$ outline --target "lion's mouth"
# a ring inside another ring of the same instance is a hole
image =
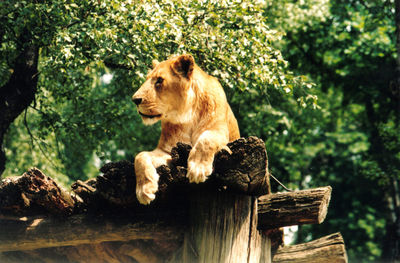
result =
[[[148,115],[143,113],[139,111],[139,114],[144,117],[147,118],[156,118],[161,117],[161,114],[153,115]]]

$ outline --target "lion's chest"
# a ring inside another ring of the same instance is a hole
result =
[[[160,136],[159,147],[160,147],[168,151],[168,152],[179,142],[181,142],[187,144],[192,145],[192,143],[193,125],[187,124],[178,124],[166,123],[162,123],[161,138]]]

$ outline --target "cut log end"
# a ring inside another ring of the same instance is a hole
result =
[[[325,219],[327,215],[329,205],[331,196],[332,188],[329,186],[322,188],[321,187],[323,199],[322,197],[321,202],[319,209],[318,218],[318,224],[321,224]]]

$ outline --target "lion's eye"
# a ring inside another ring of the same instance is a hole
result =
[[[157,77],[156,86],[158,84],[162,84],[163,80],[163,78],[159,77],[158,79]]]
[[[159,77],[158,77],[156,81],[155,86],[157,89],[160,89],[163,82],[163,78]]]

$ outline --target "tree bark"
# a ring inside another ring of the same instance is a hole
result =
[[[319,224],[323,222],[326,216],[331,195],[332,188],[329,186],[314,189],[290,192],[272,194],[260,197],[258,200],[258,216],[259,220],[258,227],[261,229],[270,229],[293,225],[312,224]]]
[[[37,67],[38,63],[39,49],[33,44],[29,40],[25,40],[26,35],[22,34],[20,46],[22,51],[15,61],[15,64],[12,68],[13,72],[10,78],[6,84],[0,88],[1,97],[0,98],[0,177],[5,169],[6,157],[3,148],[3,144],[4,136],[12,122],[33,102],[37,88],[38,72]]]
[[[37,168],[32,168],[20,177],[4,179],[0,184],[0,214],[27,215],[49,214],[57,216],[67,216],[73,214],[75,207],[76,199],[61,187],[56,184],[54,180],[46,176]]]
[[[287,246],[280,248],[273,257],[273,262],[276,263],[343,263],[347,263],[347,256],[345,248],[344,241],[340,233],[336,233],[307,243],[297,245]]]

